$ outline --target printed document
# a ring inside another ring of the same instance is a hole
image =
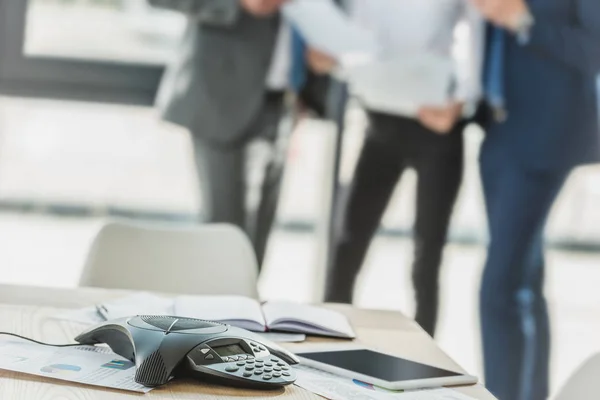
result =
[[[399,58],[377,61],[349,68],[344,73],[344,78],[349,82],[349,90],[361,103],[365,107],[371,110],[409,117],[416,116],[421,106],[442,106],[447,105],[453,91],[454,73],[454,65],[452,60],[430,54],[423,54],[410,58]]]
[[[289,21],[300,33],[306,41],[308,45],[333,57],[342,64],[350,63],[360,60],[374,58],[380,50],[375,34],[351,21],[350,17],[346,14],[331,0],[293,0],[283,6],[282,12],[285,19]]]
[[[113,353],[109,348],[92,346],[80,346],[57,348],[23,341],[16,339],[0,340],[0,369],[8,370],[33,375],[90,385],[144,393],[148,393],[151,389],[134,382],[135,370],[135,364]]]

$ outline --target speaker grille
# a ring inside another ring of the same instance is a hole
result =
[[[195,329],[211,328],[217,326],[223,326],[220,323],[190,318],[182,318],[167,316],[140,316],[140,319],[148,324],[165,331],[169,330],[172,332]]]
[[[166,331],[177,319],[173,317],[167,316],[140,316],[140,319],[146,323],[155,327]]]
[[[162,358],[158,351],[154,351],[149,357],[145,359],[136,371],[135,378],[136,382],[145,386],[158,386],[167,383],[169,377]]]

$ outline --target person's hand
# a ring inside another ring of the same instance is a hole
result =
[[[248,12],[253,15],[262,17],[271,15],[277,12],[279,9],[287,0],[240,0],[241,6]]]
[[[418,115],[419,121],[427,128],[441,135],[448,134],[452,129],[462,114],[463,104],[461,103],[452,103],[445,107],[437,107],[425,106],[420,109]]]
[[[471,0],[472,2],[488,20],[494,24],[512,31],[519,29],[519,24],[524,15],[528,15],[529,11],[527,4],[525,0]]]
[[[309,68],[315,73],[320,75],[324,75],[329,73],[336,67],[337,63],[335,59],[329,55],[313,48],[308,48],[306,52],[306,58]]]

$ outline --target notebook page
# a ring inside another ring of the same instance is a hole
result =
[[[349,338],[354,338],[355,334],[347,318],[342,314],[336,311],[326,309],[321,307],[288,302],[268,302],[263,305],[263,311],[267,325],[270,329],[277,330],[279,326],[283,331],[295,328],[294,331],[309,333],[316,333],[326,335],[330,333]]]
[[[175,299],[175,304],[174,309],[177,316],[224,322],[247,329],[265,331],[265,323],[260,303],[254,299],[241,296],[225,296],[211,295],[209,296],[180,296]]]

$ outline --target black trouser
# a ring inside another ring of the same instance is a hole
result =
[[[192,135],[195,151],[195,157],[201,184],[205,223],[231,223],[245,230],[252,241],[260,269],[263,262],[270,233],[276,215],[287,152],[288,137],[292,131],[282,130],[280,124],[284,111],[284,95],[280,92],[267,92],[262,109],[243,134],[244,140],[240,143],[229,145],[220,145],[204,140],[200,132]],[[261,181],[258,185],[249,184],[248,178],[254,181],[254,176]],[[254,189],[253,194],[247,189]]]
[[[449,135],[439,135],[427,129],[416,120],[369,112],[370,127],[358,161],[344,212],[340,231],[336,235],[326,285],[326,302],[351,303],[356,278],[362,266],[367,250],[402,172],[408,167],[413,167],[418,175],[417,200],[417,212],[414,230],[415,249],[413,271],[413,280],[417,305],[416,320],[432,337],[435,331],[438,307],[438,280],[442,254],[450,218],[462,177],[463,163],[463,123],[459,123]]]

